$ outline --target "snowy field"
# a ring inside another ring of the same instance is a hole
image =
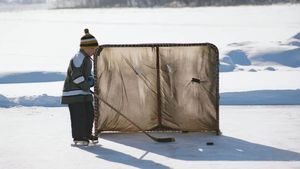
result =
[[[252,6],[230,7],[213,7],[193,8],[171,9],[166,8],[148,9],[84,9],[62,10],[24,10],[10,12],[6,11],[0,12],[1,33],[0,46],[0,56],[5,58],[5,62],[1,61],[0,72],[50,71],[65,72],[69,60],[78,49],[80,40],[84,28],[89,28],[91,33],[97,38],[100,44],[137,43],[190,43],[209,42],[214,44],[219,48],[222,58],[231,51],[240,50],[250,59],[261,54],[269,54],[273,52],[288,52],[288,54],[298,52],[299,42],[300,35],[296,36],[300,31],[300,5],[275,5],[273,6]],[[294,61],[299,67],[299,61],[295,58],[288,62]],[[275,56],[275,64],[279,59]],[[274,58],[269,59],[261,58],[270,61]],[[253,63],[258,60],[253,58]],[[291,67],[292,63],[286,65]],[[246,63],[245,58],[242,61]]]
[[[297,97],[300,92],[300,20],[300,5],[290,5],[259,6],[219,7],[185,8],[178,9],[164,8],[142,9],[86,9],[48,10],[44,7],[33,10],[28,9],[22,10],[0,7],[0,30],[1,34],[0,45],[0,107],[9,107],[17,105],[30,106],[59,106],[59,98],[61,94],[63,79],[70,59],[78,49],[80,38],[83,34],[83,28],[89,28],[91,33],[97,38],[100,44],[141,43],[190,43],[209,42],[215,44],[220,50],[220,81],[221,103],[234,104],[244,96],[248,96],[240,104],[258,104],[251,99],[250,95],[258,98],[260,104],[300,104],[300,97]],[[52,103],[48,105],[35,103],[45,99]],[[264,96],[272,93],[271,99],[267,101]]]
[[[28,108],[24,107],[18,108],[0,108],[0,138],[1,142],[0,147],[0,169],[14,169],[18,168],[27,169],[61,169],[128,168],[165,169],[169,168],[188,169],[208,168],[237,169],[245,168],[258,169],[264,169],[268,168],[277,169],[295,169],[300,168],[300,106],[220,106],[220,124],[223,135],[217,136],[211,134],[189,133],[185,134],[181,133],[150,133],[160,137],[172,136],[176,138],[176,142],[172,143],[156,143],[142,134],[103,134],[100,136],[99,145],[80,148],[71,146],[71,136],[69,114],[67,108],[40,108],[34,107]],[[213,147],[205,144],[210,141],[214,142]]]

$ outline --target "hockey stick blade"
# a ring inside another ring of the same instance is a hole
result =
[[[140,127],[131,120],[126,116],[115,108],[110,104],[96,94],[92,91],[90,91],[90,92],[95,95],[94,96],[105,104],[117,113],[123,117],[136,127],[146,135],[153,140],[157,142],[175,142],[175,138],[157,138],[151,135],[146,132]]]
[[[175,138],[153,138],[153,140],[155,140],[157,142],[163,142],[161,143],[170,142],[175,142]]]

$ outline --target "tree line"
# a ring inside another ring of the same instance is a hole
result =
[[[226,6],[249,5],[266,5],[282,3],[299,3],[300,0],[53,0],[53,4],[55,8],[109,8],[120,7],[118,8],[127,7],[147,8],[162,7],[189,7],[212,6]]]
[[[226,6],[249,5],[266,5],[282,3],[299,3],[300,0],[0,0],[0,3],[4,4],[5,3],[18,3],[23,4],[42,3],[46,3],[50,4],[54,8],[117,8],[123,8],[127,7],[144,8],[167,7],[189,7],[212,6]]]

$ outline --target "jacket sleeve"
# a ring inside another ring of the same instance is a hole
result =
[[[85,79],[83,70],[84,70],[83,68],[84,64],[80,65],[80,67],[73,66],[75,65],[71,63],[72,65],[71,76],[72,82],[80,87],[81,89],[85,91],[89,91],[90,87],[88,83],[87,84],[87,79]]]

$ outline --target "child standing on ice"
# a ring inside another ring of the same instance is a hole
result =
[[[78,144],[88,145],[89,141],[96,143],[98,142],[98,137],[92,135],[92,131],[94,118],[93,99],[90,89],[94,84],[94,79],[91,71],[92,69],[92,63],[91,58],[94,54],[95,50],[98,46],[98,42],[94,36],[90,34],[88,29],[84,29],[85,35],[81,39],[80,45],[80,49],[71,60],[69,64],[67,72],[67,76],[65,80],[64,85],[61,103],[64,104],[68,104],[71,120],[72,135],[75,145]]]

